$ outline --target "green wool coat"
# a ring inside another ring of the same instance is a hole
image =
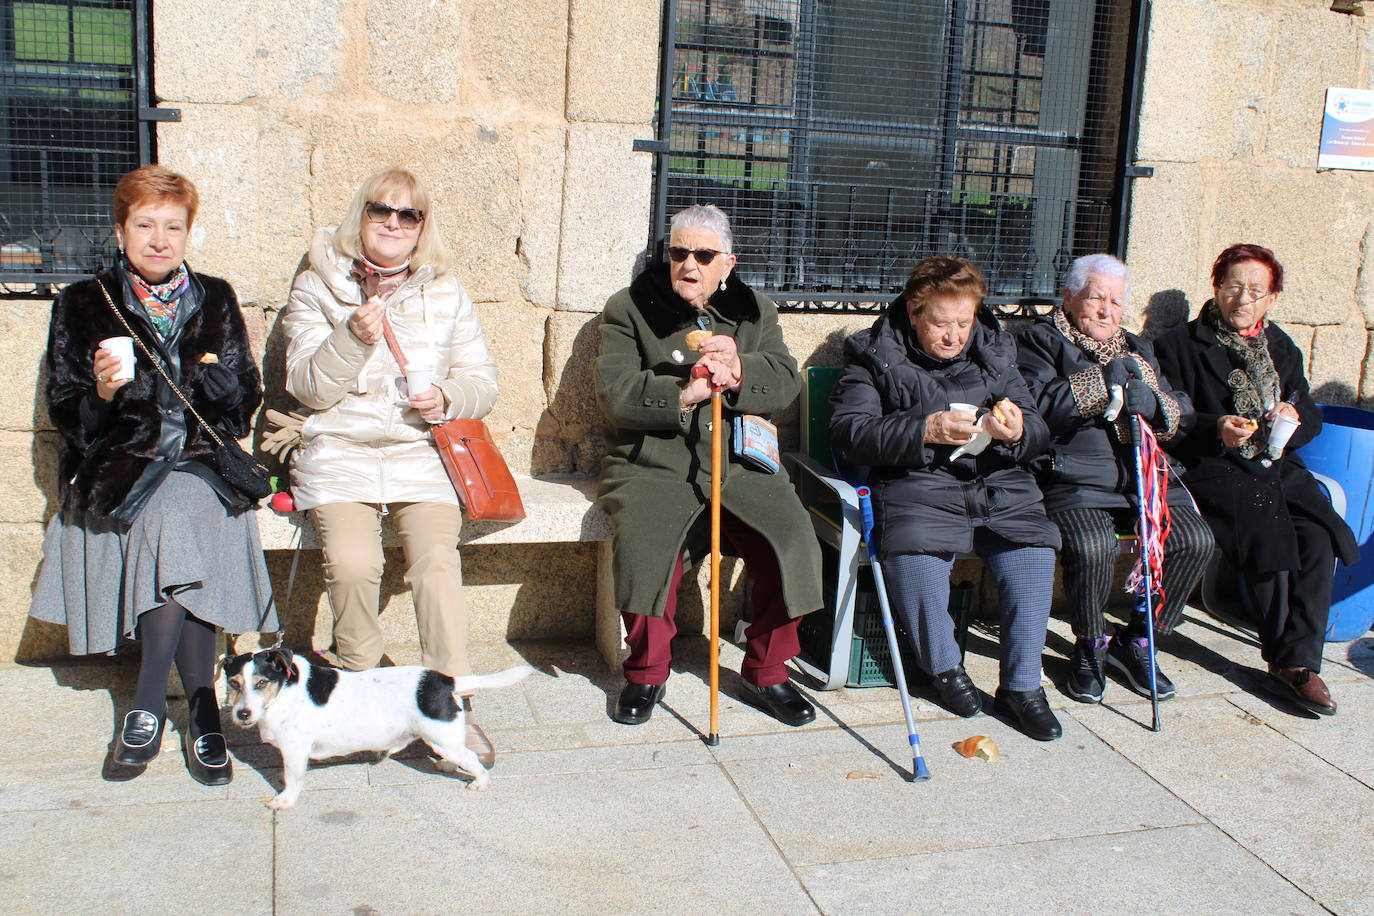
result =
[[[684,339],[703,316],[710,331],[735,338],[743,370],[741,391],[724,393],[722,507],[766,538],[779,560],[788,615],[798,617],[822,607],[819,548],[807,511],[802,507],[785,473],[769,474],[737,462],[732,455],[730,432],[733,414],[774,414],[789,406],[801,389],[796,362],[785,348],[775,305],[733,276],[701,312],[672,292],[665,264],[646,269],[628,288],[613,295],[604,308],[594,377],[598,400],[606,419],[609,452],[603,464],[598,503],[612,523],[617,606],[623,611],[661,617],[676,556],[683,551],[689,564],[708,556],[711,477],[710,402],[685,413],[679,409],[679,390],[696,358]]]

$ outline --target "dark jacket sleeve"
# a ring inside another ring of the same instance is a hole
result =
[[[642,367],[636,326],[632,316],[633,307],[627,290],[611,297],[604,310],[600,327],[600,352],[594,364],[596,396],[604,416],[613,427],[626,430],[673,431],[683,434],[689,427],[690,415],[679,409],[681,388],[678,377],[658,373]]]
[[[1169,444],[1170,448],[1180,453],[1200,456],[1219,456],[1224,450],[1218,431],[1218,422],[1222,414],[1195,410],[1199,399],[1199,364],[1196,344],[1190,334],[1190,326],[1184,325],[1173,329],[1154,341],[1153,348],[1162,381],[1167,382],[1173,390],[1188,398],[1192,414],[1191,420]]]
[[[845,343],[845,366],[832,392],[829,437],[831,448],[846,462],[853,465],[903,467],[917,469],[929,466],[934,461],[934,448],[923,441],[926,417],[922,404],[885,413],[881,396],[876,386],[871,365],[860,356],[867,332],[862,332]]]
[[[1046,343],[1045,335],[1032,328],[1017,336],[1017,361],[1021,375],[1041,417],[1053,436],[1059,436],[1095,422],[1097,417],[1083,417],[1074,396],[1066,367],[1060,365],[1056,355]]]
[[[207,300],[213,299],[217,304],[215,320],[223,323],[224,335],[217,357],[219,370],[198,361],[203,353],[191,352],[192,365],[182,367],[185,392],[198,412],[222,434],[226,432],[237,439],[247,434],[263,395],[260,371],[252,355],[245,324],[235,292],[229,284],[215,278],[202,277],[207,289]],[[216,372],[224,379],[232,378],[234,383],[208,390],[207,375]]]
[[[96,392],[93,367],[95,347],[90,345],[81,329],[83,322],[73,312],[77,300],[72,287],[67,287],[53,303],[45,362],[46,370],[45,392],[50,419],[72,449],[82,453],[98,438],[104,425],[108,423],[113,412],[110,402],[103,401]]]

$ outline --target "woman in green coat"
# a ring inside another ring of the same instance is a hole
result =
[[[722,388],[726,418],[722,430],[722,532],[745,562],[754,583],[740,698],[792,726],[814,720],[814,708],[789,682],[785,663],[798,652],[798,618],[822,606],[819,548],[809,520],[784,473],[771,474],[740,462],[730,444],[733,415],[777,413],[792,403],[801,386],[796,364],[784,345],[775,305],[733,276],[732,234],[725,212],[710,205],[689,207],[672,217],[667,264],[652,265],[608,301],[603,313],[600,352],[595,366],[597,397],[606,418],[610,451],[604,462],[598,503],[612,521],[616,601],[624,616],[630,653],[624,665],[626,681],[613,718],[628,725],[645,723],[663,695],[671,661],[676,595],[684,569],[707,552],[711,479],[710,399],[712,384]],[[689,346],[688,333],[700,330],[705,339]]]

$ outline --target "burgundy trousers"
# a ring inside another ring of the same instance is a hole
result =
[[[751,598],[752,621],[745,632],[746,641],[745,654],[740,673],[747,682],[762,687],[772,686],[789,680],[785,663],[800,651],[797,633],[799,618],[789,618],[783,597],[780,567],[772,548],[764,537],[727,512],[721,511],[721,535],[729,539],[745,563],[753,583]],[[644,685],[664,684],[668,678],[672,656],[671,642],[677,631],[675,620],[677,596],[683,573],[682,557],[679,553],[670,581],[662,617],[623,612],[629,656],[624,663],[624,674],[629,683]]]

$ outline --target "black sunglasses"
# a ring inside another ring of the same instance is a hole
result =
[[[707,248],[703,249],[692,249],[674,246],[667,247],[667,252],[672,261],[681,263],[685,261],[689,255],[694,257],[698,264],[704,266],[710,264],[717,255],[726,253],[716,250]]]
[[[415,229],[424,219],[424,212],[415,208],[397,208],[381,202],[367,201],[364,212],[368,220],[375,223],[385,223],[390,217],[392,213],[396,214],[400,226],[405,229]]]

